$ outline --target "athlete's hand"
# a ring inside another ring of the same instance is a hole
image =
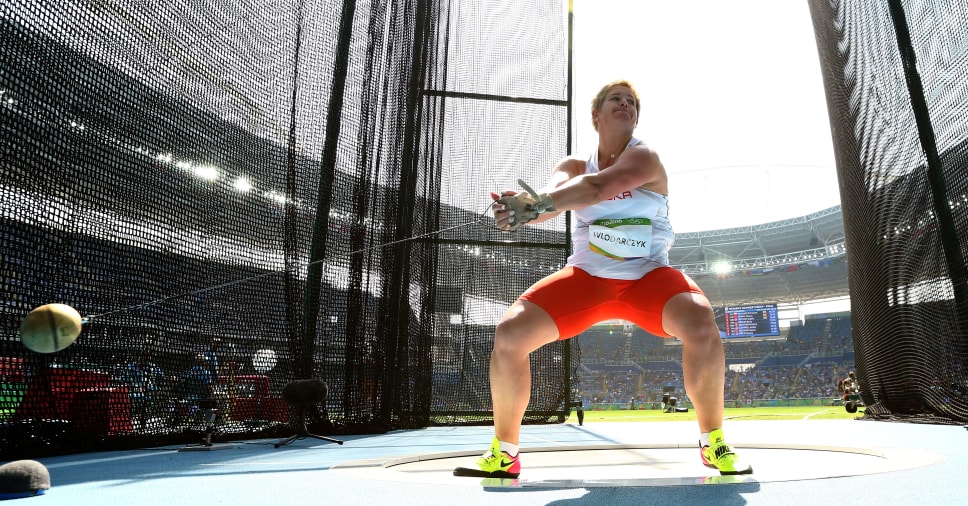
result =
[[[495,223],[496,227],[501,230],[510,232],[519,228],[524,224],[534,219],[537,215],[533,210],[533,199],[526,193],[520,193],[508,190],[499,194],[491,192],[491,198],[496,202],[493,206]],[[532,212],[527,210],[529,203],[532,205]],[[528,218],[529,214],[534,214],[533,217]]]
[[[554,207],[549,194],[538,194],[527,185],[522,179],[519,183],[527,192],[504,191],[500,196],[492,191],[491,196],[496,202],[494,211],[496,225],[500,230],[513,231],[527,223],[536,219],[540,214],[555,211]]]

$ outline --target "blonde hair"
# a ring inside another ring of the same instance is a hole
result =
[[[595,111],[599,110],[604,102],[609,90],[614,87],[619,86],[624,86],[629,88],[635,100],[635,107],[637,112],[640,111],[640,99],[638,94],[631,82],[623,79],[610,82],[603,86],[594,97],[591,103],[592,107],[591,110]],[[597,132],[598,127],[593,117],[592,117],[593,126]]]

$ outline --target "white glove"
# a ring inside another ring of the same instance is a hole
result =
[[[509,231],[513,231],[519,228],[525,224],[535,219],[541,214],[555,211],[551,197],[547,193],[539,194],[535,191],[522,180],[518,180],[518,183],[527,191],[513,195],[506,195],[496,199],[496,202],[504,205],[506,209],[513,213],[510,221],[504,230]]]
[[[555,210],[551,197],[547,193],[539,194],[526,184],[523,180],[519,179],[518,182],[532,197],[535,202],[534,205],[534,210],[539,214],[556,211]]]

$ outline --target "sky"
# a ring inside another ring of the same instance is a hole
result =
[[[666,0],[574,0],[575,153],[588,154],[597,147],[597,136],[590,122],[590,100],[602,85],[615,79],[627,79],[635,85],[642,103],[636,135],[657,151],[670,177],[670,215],[675,231],[681,233],[752,225],[801,216],[841,204],[818,54],[807,1],[747,0],[736,2],[701,0],[673,2]]]

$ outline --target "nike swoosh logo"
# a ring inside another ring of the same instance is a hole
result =
[[[514,461],[507,461],[502,459],[501,463],[501,467],[507,467],[512,465],[516,462]]]

